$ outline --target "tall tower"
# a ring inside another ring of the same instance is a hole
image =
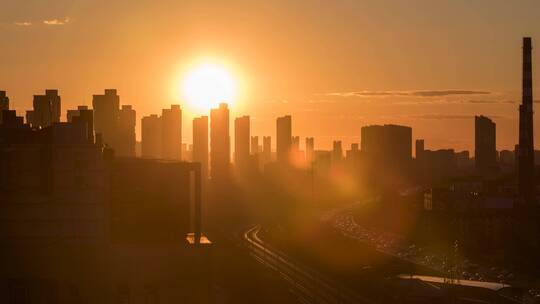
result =
[[[221,103],[217,109],[211,109],[210,118],[210,171],[212,180],[225,180],[229,177],[230,155],[229,119],[229,110],[226,103]]]
[[[305,147],[306,153],[305,155],[306,161],[308,164],[315,160],[314,155],[314,138],[312,137],[306,137],[305,142]]]
[[[182,113],[180,105],[171,105],[171,109],[162,109],[162,157],[165,159],[169,159],[180,160],[182,155],[181,156],[182,146]]]
[[[58,90],[47,89],[44,95],[34,95],[33,102],[33,110],[32,119],[31,123],[33,127],[42,128],[50,126],[54,123],[60,122],[61,108],[61,99],[58,94]]]
[[[475,116],[475,166],[477,171],[482,174],[488,174],[493,172],[497,168],[496,134],[496,125],[492,120],[487,117],[481,115],[479,116]]]
[[[94,128],[96,135],[101,133],[101,137],[104,143],[116,149],[116,135],[118,128],[118,121],[120,106],[119,96],[116,89],[105,89],[104,95],[93,95],[92,104],[94,112]]]
[[[117,155],[127,157],[135,157],[136,141],[136,134],[135,130],[136,124],[136,112],[131,105],[122,105],[122,106],[118,113],[118,120],[116,134],[117,134],[115,150]]]
[[[2,111],[7,110],[5,111],[9,110],[9,97],[7,97],[6,92],[7,91],[0,91],[0,125],[2,122]]]
[[[199,162],[201,165],[201,172],[202,180],[205,181],[208,177],[208,116],[202,116],[193,119],[193,148],[192,157],[194,162]]]
[[[250,153],[250,116],[243,116],[235,119],[235,146],[234,157],[236,167],[241,167],[246,166],[249,161]]]
[[[532,45],[530,37],[523,37],[523,67],[522,90],[522,103],[519,108],[519,132],[518,165],[518,180],[520,204],[527,205],[532,205],[535,199],[534,184],[534,153],[533,130],[533,106],[532,83],[532,60],[531,55]]]
[[[290,115],[285,116],[277,118],[277,132],[276,136],[277,140],[276,139],[277,146],[276,144],[277,158],[278,162],[285,164],[289,163],[290,154],[292,145],[292,119]]]
[[[162,158],[162,120],[158,115],[154,114],[152,115],[143,117],[141,120],[141,156],[144,158],[150,158],[157,159]]]

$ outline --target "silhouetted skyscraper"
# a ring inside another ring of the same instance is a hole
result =
[[[410,127],[395,125],[374,125],[361,127],[361,150],[362,156],[366,159],[372,174],[380,175],[377,179],[383,180],[388,185],[395,186],[395,183],[399,183],[409,166],[412,159],[412,130]]]
[[[425,148],[424,141],[423,139],[417,139],[415,143],[415,155],[417,160],[418,160],[422,159]]]
[[[202,116],[194,119],[193,120],[193,162],[199,162],[201,165],[201,171],[202,179],[205,180],[208,178],[208,116]]]
[[[2,112],[5,110],[9,110],[9,97],[7,97],[6,92],[7,91],[0,91],[0,125],[2,122]]]
[[[235,119],[235,149],[234,153],[235,165],[239,167],[245,167],[249,161],[250,155],[250,116],[243,116]]]
[[[115,151],[118,156],[135,157],[136,133],[135,134],[136,120],[136,112],[131,105],[123,105],[119,112],[118,123],[117,135],[116,139],[116,143],[113,147]]]
[[[518,165],[518,173],[519,195],[522,204],[529,205],[533,205],[535,200],[534,167],[534,151],[533,128],[533,102],[532,79],[532,45],[530,36],[523,38],[523,61],[522,96],[522,103],[519,108],[519,132]]]
[[[221,103],[217,109],[211,109],[210,122],[210,166],[211,178],[215,180],[222,179],[220,178],[226,179],[229,177],[230,155],[229,119],[229,110],[226,103]]]
[[[271,139],[271,137],[269,136],[263,136],[263,162],[266,163],[270,162],[272,159]]]
[[[314,138],[312,137],[307,137],[305,140],[306,158],[306,162],[311,163],[313,160],[314,162]]]
[[[481,173],[486,174],[494,171],[497,165],[496,154],[497,154],[496,147],[496,125],[492,120],[484,116],[475,116],[475,168]]]
[[[94,112],[94,128],[96,134],[101,134],[101,138],[104,144],[106,144],[114,148],[115,147],[118,124],[119,110],[120,101],[116,89],[106,89],[104,95],[93,95],[92,105]]]
[[[154,114],[155,115],[146,116],[142,118],[141,123],[141,156],[144,158],[152,158],[157,159],[161,158],[162,134],[162,123],[161,119],[158,115]]]
[[[341,141],[333,141],[332,160],[333,162],[337,162],[341,161],[343,156],[342,143]]]
[[[281,163],[289,163],[289,159],[291,150],[292,142],[292,119],[290,115],[285,116],[277,118],[276,150],[277,154],[277,161]]]
[[[87,106],[78,106],[78,110],[67,110],[67,121],[77,123],[83,123],[86,127],[88,143],[93,144],[94,142],[93,116],[93,110],[89,110]]]
[[[162,132],[163,136],[162,141],[162,157],[166,159],[172,159],[181,160],[182,130],[182,113],[180,105],[171,105],[171,109],[162,109]]]
[[[257,136],[251,136],[250,147],[250,151],[251,155],[257,155],[259,152],[259,137]]]
[[[60,122],[61,110],[61,99],[58,94],[58,90],[53,90],[47,89],[44,95],[34,95],[33,100],[33,109],[32,113],[29,118],[32,120],[28,122],[34,127],[37,128],[42,128],[50,126],[54,123]]]

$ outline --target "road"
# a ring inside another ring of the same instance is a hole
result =
[[[303,265],[292,259],[285,254],[267,244],[259,238],[258,233],[261,227],[255,226],[244,232],[244,241],[252,256],[260,263],[276,272],[280,276],[290,284],[292,290],[298,297],[300,301],[307,303],[374,303],[353,291],[307,266]]]

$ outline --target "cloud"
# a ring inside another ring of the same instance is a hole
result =
[[[514,104],[518,102],[511,100],[510,100],[467,100],[466,103],[479,104]]]
[[[433,90],[431,91],[416,91],[411,93],[410,95],[414,96],[427,97],[436,97],[454,95],[482,95],[491,94],[491,92],[483,91],[461,90]]]
[[[20,22],[14,22],[14,25],[19,26],[25,26],[23,27],[31,26],[32,24],[32,22],[27,21],[24,21]]]
[[[438,97],[454,95],[486,95],[492,93],[487,91],[465,90],[419,90],[417,91],[366,91],[344,92],[336,92],[324,94],[328,96],[345,97],[392,97],[401,96],[424,97]]]
[[[68,17],[67,17],[63,19],[56,19],[45,20],[44,19],[43,24],[48,25],[56,26],[57,25],[64,25],[70,22],[70,18]]]
[[[415,118],[424,119],[445,120],[457,120],[470,119],[474,118],[474,115],[470,115],[450,114],[421,114],[423,115],[418,115],[414,116]]]
[[[435,114],[427,114],[415,115],[412,117],[416,118],[421,119],[444,120],[464,120],[473,119],[476,115],[456,114],[455,114],[433,113]],[[508,118],[508,117],[497,115],[488,115],[487,117],[494,119],[503,119]]]

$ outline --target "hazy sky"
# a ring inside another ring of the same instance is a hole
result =
[[[517,142],[518,114],[521,80],[521,40],[524,35],[533,37],[533,47],[540,46],[540,1],[473,0],[371,1],[164,1],[0,0],[0,35],[2,39],[0,89],[7,90],[13,105],[21,114],[31,106],[32,95],[40,93],[47,88],[59,88],[64,111],[79,104],[91,104],[91,95],[101,93],[104,88],[117,88],[123,104],[134,104],[139,118],[174,103],[183,103],[173,95],[174,84],[183,68],[198,58],[209,56],[227,62],[245,83],[246,93],[234,109],[232,116],[249,114],[253,117],[252,134],[275,136],[275,119],[277,115],[292,114],[294,135],[316,137],[316,148],[329,148],[333,139],[342,139],[344,143],[359,142],[360,126],[377,123],[397,123],[413,126],[413,138],[426,138],[426,148],[472,149],[474,137],[474,115],[485,114],[497,123],[497,143],[499,148],[511,148]],[[540,51],[533,49],[534,89],[540,81]],[[185,106],[184,141],[191,141],[191,114]],[[540,145],[540,127],[537,114],[535,120],[536,143]]]

